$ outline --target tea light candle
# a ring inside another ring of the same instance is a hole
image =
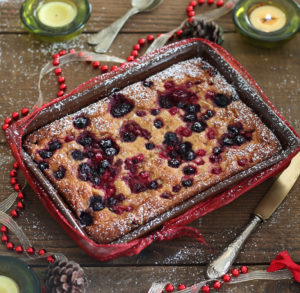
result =
[[[269,33],[270,32],[276,31],[282,28],[286,24],[287,18],[286,20],[286,15],[280,8],[270,5],[262,5],[264,6],[259,6],[253,9],[249,15],[249,19],[252,25],[258,30]]]
[[[58,27],[62,27],[69,24],[73,21],[77,14],[77,9],[75,5],[71,2],[69,1],[65,1],[61,0],[63,1],[56,1],[42,2],[42,3],[38,9],[37,14],[38,18],[40,22],[47,26],[56,28]]]
[[[2,275],[0,275],[0,293],[20,293],[19,288],[16,282],[12,279],[6,276]]]

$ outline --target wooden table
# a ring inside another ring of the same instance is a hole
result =
[[[146,292],[154,281],[169,281],[175,284],[183,283],[190,285],[204,278],[204,269],[209,260],[224,248],[241,230],[248,220],[250,213],[275,179],[270,179],[242,196],[231,204],[211,213],[191,224],[201,231],[208,244],[207,248],[192,239],[184,238],[167,242],[155,243],[136,256],[122,258],[103,264],[92,259],[76,245],[64,231],[47,213],[33,192],[29,187],[25,189],[25,208],[17,222],[23,229],[36,248],[44,248],[53,252],[62,252],[71,260],[78,262],[83,266],[90,281],[89,292],[120,292],[135,293]],[[91,1],[93,8],[92,16],[83,34],[66,44],[47,44],[36,40],[25,31],[19,19],[20,0],[7,1],[3,0],[0,4],[0,63],[0,117],[1,122],[14,111],[19,111],[23,106],[32,107],[37,99],[37,84],[39,72],[44,63],[50,61],[52,54],[61,49],[91,49],[85,41],[89,35],[107,26],[114,20],[124,14],[130,6],[130,1],[121,0],[107,1]],[[300,57],[299,53],[300,41],[299,35],[282,47],[274,49],[262,49],[253,47],[244,42],[236,32],[230,14],[216,21],[223,26],[225,34],[223,46],[243,65],[259,84],[273,103],[299,133],[300,121],[299,115],[300,107]],[[300,181],[298,180],[285,201],[268,222],[261,226],[246,244],[234,266],[247,265],[250,270],[264,269],[279,251],[286,249],[296,262],[300,262]],[[110,53],[125,58],[131,52],[133,44],[141,37],[168,31],[177,26],[186,16],[185,11],[188,1],[172,0],[165,0],[163,4],[153,12],[134,16],[126,25],[112,47]],[[255,281],[238,285],[226,285],[218,292],[300,292],[300,285],[292,281]],[[71,64],[64,69],[69,90],[100,72],[87,64]],[[9,175],[12,160],[9,149],[1,132],[1,188],[0,201],[10,194]],[[42,90],[49,100],[57,95],[56,77],[51,74],[43,79]],[[38,261],[32,266],[39,272],[43,272],[46,266],[45,261]],[[0,255],[16,255],[7,251],[4,245],[0,245]],[[196,13],[208,8],[206,6],[201,8],[197,7]]]

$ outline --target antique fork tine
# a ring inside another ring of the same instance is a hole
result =
[[[235,5],[239,0],[228,0],[230,1],[226,2],[224,6],[220,8],[217,8],[211,11],[205,13],[199,14],[194,17],[195,20],[201,20],[211,21],[216,19],[226,14],[230,11],[232,10]],[[178,30],[182,28],[184,24],[188,21],[187,17],[178,27],[167,33],[163,34],[155,40],[154,41],[149,47],[145,53],[146,54],[151,52],[164,46],[171,36]]]

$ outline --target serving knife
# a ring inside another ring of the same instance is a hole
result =
[[[207,276],[211,279],[215,279],[219,278],[226,273],[233,263],[237,256],[242,246],[251,234],[261,223],[269,218],[282,202],[292,188],[300,174],[300,151],[292,160],[289,166],[281,174],[276,180],[266,194],[259,203],[253,213],[253,215],[250,221],[241,234],[213,261],[208,266],[206,272]]]

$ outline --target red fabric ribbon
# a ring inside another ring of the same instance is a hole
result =
[[[291,271],[295,280],[300,283],[300,265],[294,263],[287,251],[281,251],[276,257],[276,259],[272,260],[272,261],[268,269],[267,268],[267,272],[273,272],[281,269],[286,268]]]

